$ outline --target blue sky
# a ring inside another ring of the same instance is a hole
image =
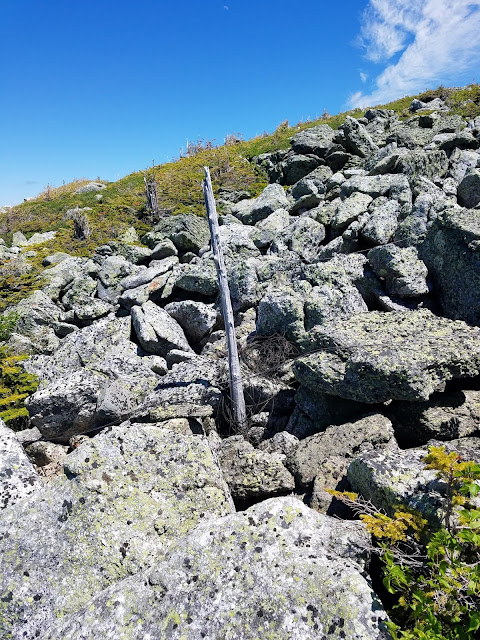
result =
[[[82,177],[115,180],[135,170],[176,157],[186,140],[213,139],[221,143],[226,133],[239,132],[247,138],[273,129],[286,118],[292,123],[321,114],[325,108],[332,113],[355,106],[377,104],[440,84],[459,85],[480,80],[480,0],[345,0],[335,3],[324,0],[167,0],[0,0],[0,205],[14,204],[43,190],[48,183],[54,186]]]

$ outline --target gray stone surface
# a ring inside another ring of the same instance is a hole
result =
[[[219,463],[228,486],[234,499],[262,498],[285,494],[294,490],[295,484],[293,477],[283,464],[281,459],[277,455],[256,449],[241,436],[232,436],[221,441],[217,451]]]
[[[427,400],[434,391],[442,389],[446,381],[457,378],[474,377],[480,372],[480,330],[464,323],[435,316],[427,310],[400,312],[358,314],[340,323],[331,322],[324,326],[317,326],[310,333],[311,344],[319,351],[295,361],[295,374],[299,382],[314,390],[319,390],[345,398],[369,403],[382,402],[392,399],[413,401]]]
[[[345,137],[346,149],[350,152],[363,158],[373,153],[378,150],[378,146],[373,141],[365,126],[356,119],[349,116],[348,115],[342,128]]]
[[[428,273],[427,268],[423,261],[419,259],[417,250],[413,247],[402,248],[392,244],[388,244],[371,249],[368,253],[368,260],[376,275],[385,280],[387,294],[403,298],[418,297],[427,294],[429,290],[426,280]]]
[[[391,241],[394,235],[398,225],[398,220],[399,204],[394,200],[389,200],[372,210],[369,219],[360,231],[362,238],[372,245],[384,245]]]
[[[292,289],[288,288],[278,288],[272,290],[261,299],[258,308],[256,328],[258,335],[267,336],[277,334],[284,335],[286,339],[295,342],[301,341],[305,333],[304,322],[304,299]]]
[[[480,169],[468,169],[458,187],[458,198],[459,204],[468,208],[476,207],[480,202]]]
[[[342,229],[343,230],[355,220],[363,213],[367,211],[368,206],[372,201],[372,197],[367,194],[359,192],[354,192],[339,204],[333,217],[332,226],[335,231]]]
[[[82,194],[84,193],[100,191],[106,188],[106,185],[102,183],[96,182],[91,182],[81,187],[74,192],[77,194]]]
[[[99,280],[97,285],[98,297],[103,300],[114,304],[123,290],[121,283],[125,278],[133,273],[141,270],[121,255],[114,255],[106,258],[103,263],[98,273]]]
[[[289,466],[300,486],[304,488],[308,487],[318,475],[323,476],[324,468],[330,459],[335,458],[337,467],[342,467],[341,471],[345,472],[352,459],[360,452],[380,448],[397,448],[392,425],[387,418],[380,414],[374,414],[352,423],[329,427],[324,432],[313,435],[300,441],[294,455],[289,461]],[[336,488],[328,485],[328,473],[325,473],[324,488]],[[343,461],[341,466],[339,460]]]
[[[210,333],[217,321],[217,311],[213,305],[208,305],[204,303],[187,300],[185,301],[173,302],[165,306],[165,310],[173,318],[177,321],[184,331],[187,338],[193,343],[197,343]]]
[[[164,309],[149,301],[140,306],[133,307],[131,312],[132,318],[132,323],[142,348],[149,353],[165,357],[171,349],[180,349],[186,351],[192,351],[189,345],[182,328]]]
[[[402,450],[382,450],[367,452],[359,455],[350,465],[348,471],[348,479],[353,489],[375,505],[393,516],[394,506],[401,504],[419,510],[433,526],[438,526],[441,520],[447,488],[446,483],[438,479],[436,471],[427,469],[422,460],[427,453],[427,447]],[[456,451],[466,460],[480,461],[480,440],[476,438],[457,439],[449,443],[443,443],[433,440],[429,443],[438,446],[445,445],[447,452]]]
[[[217,276],[213,260],[204,259],[199,263],[195,263],[183,264],[179,270],[175,280],[175,286],[183,290],[193,293],[198,293],[207,296],[214,296],[218,291],[218,287]]]
[[[237,217],[243,224],[254,224],[259,221],[266,218],[272,213],[278,209],[284,209],[289,207],[289,203],[284,190],[279,184],[269,184],[258,198],[247,200],[243,200],[231,207],[231,213]]]
[[[166,556],[148,571],[127,579],[100,594],[78,613],[56,623],[44,640],[92,640],[96,637],[137,640],[148,637],[193,640],[203,637],[239,640],[270,637],[276,640],[312,640],[324,637],[357,640],[381,640],[390,637],[384,629],[385,613],[364,575],[367,536],[357,523],[345,523],[315,513],[293,498],[273,498],[242,512],[203,524],[175,544]]]
[[[402,445],[415,446],[426,444],[430,439],[449,440],[466,437],[477,433],[480,428],[480,392],[475,390],[465,390],[433,395],[429,401],[423,402],[393,402],[388,409],[388,413],[394,425],[396,437]]]
[[[61,617],[81,610],[93,596],[106,587],[151,566],[174,540],[185,534],[197,524],[231,512],[232,506],[228,491],[205,438],[198,436],[187,436],[151,425],[132,425],[124,424],[89,440],[67,457],[65,468],[67,475],[57,478],[41,491],[4,510],[0,522],[0,634],[4,637],[32,639],[46,633],[47,629]]]
[[[0,419],[0,511],[15,504],[41,487],[41,480],[33,465],[28,458],[21,444],[15,436],[15,433]]]
[[[168,239],[172,241],[176,248],[180,251],[191,251],[196,253],[209,242],[210,235],[207,220],[197,216],[186,214],[179,214],[164,219],[149,232],[142,237],[142,242],[147,245],[150,249],[154,249],[161,242]]]
[[[477,211],[457,208],[445,210],[434,222],[420,251],[421,257],[427,265],[441,303],[443,313],[450,318],[461,319],[471,324],[480,325],[480,219]]]
[[[297,153],[303,153],[314,154],[320,157],[324,157],[327,151],[332,145],[335,132],[329,125],[318,125],[318,126],[308,128],[296,134],[292,139],[292,148]]]
[[[462,181],[469,169],[478,168],[480,161],[480,154],[474,151],[455,149],[451,155],[449,160],[450,164],[449,174],[459,183]]]

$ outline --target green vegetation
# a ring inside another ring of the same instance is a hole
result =
[[[117,238],[131,225],[141,235],[151,228],[146,207],[144,178],[151,170],[134,172],[114,183],[103,182],[107,187],[99,192],[74,194],[78,188],[88,183],[85,178],[57,188],[49,187],[36,198],[13,207],[0,214],[0,236],[9,244],[14,231],[20,230],[28,237],[35,232],[57,231],[56,239],[35,248],[38,256],[28,259],[32,269],[26,274],[16,274],[15,266],[4,263],[0,269],[0,311],[41,286],[42,259],[51,252],[62,251],[78,256],[88,256],[95,247]],[[321,124],[327,124],[336,130],[343,122],[348,114],[359,118],[365,111],[357,109],[331,116],[326,114],[320,118],[290,126],[287,121],[280,124],[274,132],[245,141],[237,133],[227,137],[225,145],[215,146],[212,141],[198,141],[190,145],[186,157],[153,168],[157,185],[158,205],[162,215],[185,213],[204,215],[204,208],[201,184],[205,164],[210,167],[214,191],[217,196],[220,189],[247,190],[253,198],[267,185],[267,177],[259,167],[248,161],[259,154],[289,147],[291,137],[300,131]],[[461,89],[446,89],[442,87],[417,96],[427,101],[439,97],[447,101],[453,112],[470,117],[480,115],[480,85],[471,85]],[[64,217],[67,210],[77,207],[92,209],[87,214],[91,234],[88,239],[80,241],[73,237],[73,221]],[[378,107],[394,110],[402,120],[411,117],[408,107],[414,96],[408,96]]]
[[[430,447],[428,455],[423,459],[428,469],[435,470],[440,481],[445,488],[441,526],[433,530],[419,513],[399,505],[392,518],[379,511],[353,493],[330,492],[360,512],[360,517],[376,540],[384,565],[384,585],[390,593],[397,596],[398,601],[391,614],[394,621],[388,624],[394,640],[472,640],[479,637],[480,629],[480,510],[474,500],[480,493],[480,464],[465,461],[455,452],[447,454],[444,447]]]
[[[11,313],[0,316],[0,343],[8,339],[14,330],[15,328],[18,317],[16,313]]]
[[[6,346],[0,346],[0,418],[10,427],[17,430],[25,427],[28,420],[28,411],[24,405],[25,398],[36,390],[38,383],[37,377],[25,372],[19,364],[26,356],[13,355]],[[6,314],[0,317],[0,341],[5,342],[14,330],[17,319],[16,314]]]

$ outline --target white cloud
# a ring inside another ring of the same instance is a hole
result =
[[[352,107],[368,106],[388,101],[410,93],[414,93],[442,82],[447,84],[468,70],[477,68],[480,61],[480,0],[371,0],[363,15],[360,42],[369,60],[386,63],[396,54],[401,54],[397,62],[390,64],[376,79],[376,88],[370,95],[363,95],[360,91],[351,96],[349,102]]]
[[[365,83],[368,77],[368,75],[366,73],[362,72],[360,72],[360,76],[362,83]]]

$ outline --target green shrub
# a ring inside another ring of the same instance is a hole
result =
[[[472,640],[480,636],[480,512],[473,500],[480,492],[480,464],[465,461],[455,452],[447,454],[444,447],[431,447],[428,454],[423,460],[429,469],[435,470],[439,479],[446,487],[440,528],[432,529],[418,512],[399,505],[392,518],[381,512],[355,494],[335,491],[330,492],[355,508],[378,544],[377,548],[383,560],[384,584],[388,591],[397,596],[398,602],[391,612],[392,621],[389,625],[393,640]]]
[[[18,319],[18,315],[14,313],[7,313],[9,314],[0,315],[0,342],[6,341],[10,336],[14,330]]]
[[[18,364],[28,356],[13,355],[7,347],[0,347],[0,418],[11,428],[15,430],[19,430],[26,427],[28,423],[28,411],[24,404],[24,400],[35,391],[38,385],[38,378],[35,376],[24,371],[24,369]]]

